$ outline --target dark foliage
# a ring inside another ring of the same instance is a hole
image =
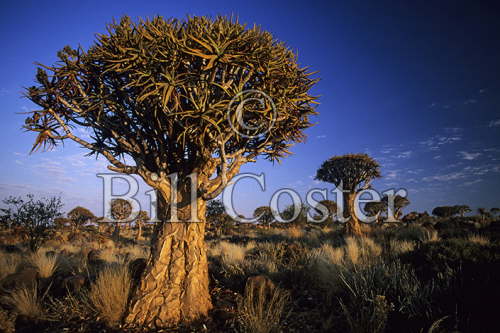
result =
[[[61,199],[57,197],[35,199],[34,195],[28,194],[26,198],[20,197],[14,197],[12,196],[2,201],[8,207],[2,210],[3,215],[2,219],[8,221],[11,227],[19,227],[19,232],[23,234],[28,241],[31,250],[36,251],[43,242],[50,234],[51,227],[54,225],[54,219],[61,216],[61,210],[62,206]]]

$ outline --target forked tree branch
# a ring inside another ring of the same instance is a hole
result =
[[[99,153],[103,155],[112,165],[107,168],[112,171],[129,174],[138,174],[138,168],[134,166],[130,166],[125,164],[121,162],[116,158],[108,151],[100,148],[74,135],[65,122],[60,118],[58,114],[53,111],[52,109],[48,109],[48,111],[60,125],[66,133],[66,137],[83,146],[91,150]]]

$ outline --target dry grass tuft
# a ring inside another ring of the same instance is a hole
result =
[[[119,266],[107,267],[100,272],[95,282],[91,287],[89,296],[92,303],[107,323],[111,325],[117,323],[121,320],[127,305],[131,284],[131,278],[127,266]]]
[[[373,264],[382,253],[382,248],[371,239],[367,237],[358,238],[350,237],[345,237],[345,246],[335,247],[328,243],[324,244],[319,248],[311,251],[309,260],[310,266],[311,281],[318,284],[320,288],[330,293],[335,293],[341,286],[341,282],[339,278],[341,272],[356,266],[365,267]]]
[[[304,236],[304,231],[303,229],[299,227],[294,226],[289,228],[284,231],[285,236],[290,237],[288,238],[296,239],[300,238]]]
[[[15,272],[17,267],[21,260],[20,256],[16,254],[11,254],[5,253],[0,251],[0,281],[4,279],[7,276]]]
[[[401,254],[413,251],[416,245],[416,243],[411,241],[407,241],[391,240],[389,245],[392,253],[398,255],[396,254]]]
[[[120,250],[121,253],[129,255],[128,256],[128,260],[130,261],[141,258],[146,259],[148,258],[149,254],[149,250],[147,247],[143,246],[135,245],[131,245],[133,246],[128,246],[121,249]]]
[[[26,316],[30,318],[34,318],[38,319],[43,317],[43,312],[36,285],[31,287],[28,287],[17,289],[6,295],[1,298],[2,303],[6,304],[14,309],[18,314]]]
[[[482,245],[487,245],[491,242],[490,241],[487,237],[481,235],[475,234],[471,235],[469,235],[468,240],[470,242]]]
[[[237,265],[244,261],[247,253],[249,251],[255,247],[255,242],[248,242],[247,244],[241,245],[224,241],[222,241],[209,249],[209,255],[213,257],[220,257],[223,263],[227,265]]]
[[[239,321],[241,327],[244,332],[259,333],[279,332],[281,322],[285,316],[285,307],[291,297],[288,292],[277,287],[256,286],[252,284],[245,291],[244,297],[238,301]]]
[[[110,264],[113,263],[125,264],[125,256],[120,255],[119,250],[115,248],[107,248],[100,251],[99,258]]]
[[[54,255],[48,255],[45,251],[39,250],[37,252],[33,253],[29,256],[29,262],[33,264],[38,270],[41,278],[49,278],[55,273],[58,268],[58,257]]]

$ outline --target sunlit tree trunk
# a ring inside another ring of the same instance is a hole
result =
[[[138,220],[137,221],[137,226],[136,241],[139,241],[142,236],[142,226],[143,222]]]
[[[177,208],[178,223],[165,222],[156,226],[152,242],[152,250],[147,266],[140,283],[131,302],[128,314],[125,318],[126,322],[145,327],[166,327],[178,324],[180,322],[190,322],[207,316],[211,306],[208,285],[208,268],[206,250],[204,239],[205,225],[205,200],[197,199],[197,215],[199,222],[192,222],[190,192],[186,191],[181,191],[176,194],[179,201]],[[165,193],[158,189],[158,215],[161,221],[170,214],[166,206]]]
[[[348,193],[344,192],[344,207],[345,217],[350,217],[348,221],[347,220],[346,230],[348,234],[354,235],[358,236],[362,234],[360,222],[358,218],[355,213],[355,204],[354,206],[356,194],[354,193]]]

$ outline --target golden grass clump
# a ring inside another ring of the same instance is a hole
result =
[[[127,267],[123,265],[119,266],[106,267],[100,272],[94,284],[92,284],[89,295],[91,302],[104,320],[111,325],[118,323],[122,318],[126,309],[126,308],[131,286],[131,278]]]
[[[491,242],[490,241],[487,237],[481,235],[475,234],[471,235],[469,235],[468,240],[470,242],[475,243],[481,245],[487,245]]]
[[[277,287],[263,286],[249,284],[245,291],[244,297],[238,301],[239,322],[243,332],[260,333],[280,332],[281,323],[285,316],[285,307],[291,297],[288,292]]]
[[[37,252],[33,253],[29,256],[29,262],[35,266],[38,270],[41,278],[50,278],[57,271],[58,267],[58,257],[54,255],[48,255],[44,250],[38,250]]]
[[[125,257],[121,255],[120,254],[117,248],[107,248],[100,251],[99,256],[100,259],[103,260],[108,263],[117,263],[124,264],[125,262]]]
[[[397,240],[391,240],[389,244],[391,253],[396,254],[401,254],[413,251],[416,245],[416,243],[412,241],[408,241],[404,240],[403,241]]]
[[[303,237],[304,235],[304,231],[302,228],[295,226],[288,228],[284,230],[285,236],[286,236],[293,239],[297,239]]]
[[[128,255],[128,260],[130,261],[141,258],[146,259],[148,258],[149,254],[149,250],[147,247],[143,246],[135,245],[130,245],[132,246],[128,246],[121,249],[120,250],[121,253]]]
[[[220,257],[223,263],[227,265],[237,265],[245,260],[245,257],[248,251],[249,251],[255,247],[255,242],[249,242],[243,245],[233,243],[225,241],[220,241],[219,243],[209,249],[209,255],[213,257]]]
[[[7,276],[15,272],[17,267],[21,260],[20,256],[16,254],[11,254],[0,251],[0,281],[2,280]]]
[[[311,251],[309,255],[311,281],[318,284],[320,288],[326,290],[330,293],[336,292],[341,286],[341,282],[339,276],[341,272],[356,266],[365,267],[370,265],[375,262],[378,257],[382,255],[382,248],[371,239],[367,237],[358,238],[350,237],[345,237],[345,245],[339,247],[335,247],[328,243],[323,244],[320,248]]]
[[[6,304],[12,307],[18,314],[26,316],[30,318],[34,318],[38,319],[43,317],[43,311],[36,286],[31,286],[17,289],[6,295],[1,298],[2,303]]]

